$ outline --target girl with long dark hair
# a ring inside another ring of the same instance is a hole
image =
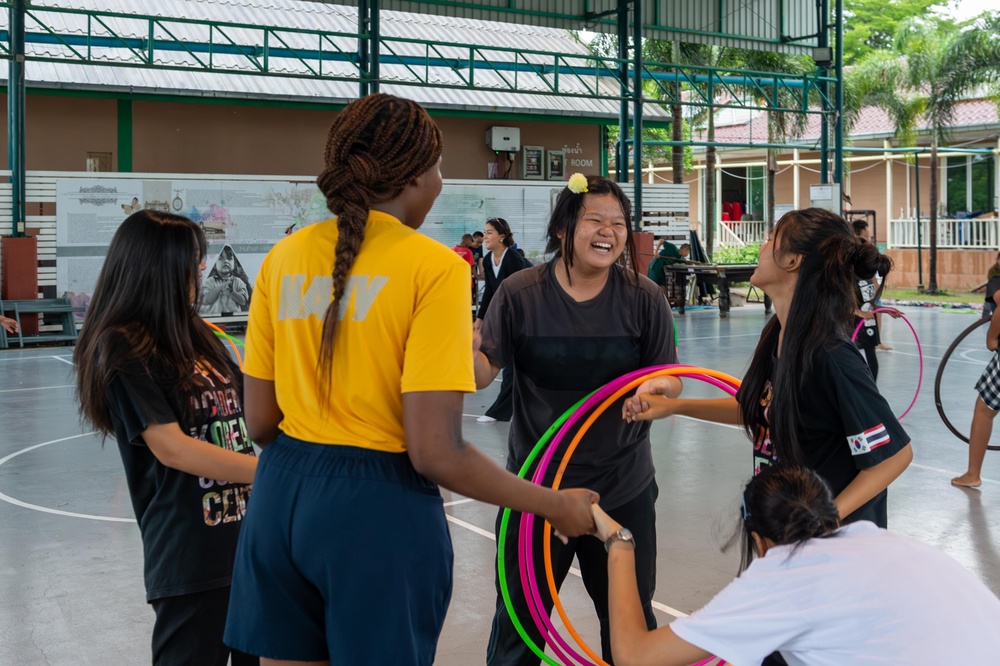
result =
[[[597,494],[583,490],[553,491],[516,478],[461,438],[463,394],[474,390],[469,266],[451,249],[417,232],[441,190],[442,134],[423,108],[413,101],[377,93],[352,102],[339,113],[327,134],[326,167],[317,181],[335,218],[304,228],[281,240],[266,257],[259,273],[250,307],[245,368],[250,433],[265,446],[238,552],[226,642],[276,665],[291,662],[431,666],[452,589],[452,548],[438,483],[465,496],[546,516],[566,535],[580,535],[594,528],[589,504]]]
[[[514,365],[513,415],[509,435],[508,470],[517,471],[543,433],[567,409],[595,389],[625,373],[652,365],[676,362],[671,313],[665,298],[655,283],[637,273],[630,200],[616,183],[603,177],[575,174],[557,199],[547,231],[549,262],[518,272],[504,280],[490,303],[481,331],[481,350],[476,356],[476,385],[481,389],[487,387],[501,369]],[[656,626],[651,604],[655,585],[655,500],[658,495],[647,423],[625,423],[610,411],[594,423],[567,469],[563,484],[591,487],[601,492],[612,515],[643,537],[643,547],[638,553],[640,586],[647,624]],[[605,589],[606,554],[592,539],[573,539],[567,544],[553,543],[552,560],[557,585],[561,585],[575,557],[601,622],[602,651],[609,658],[610,648]],[[498,589],[497,604],[487,656],[489,666],[539,663],[514,628]],[[513,586],[513,605],[522,619],[529,616],[521,586]],[[518,570],[517,556],[508,554],[508,577]],[[541,546],[534,551],[536,571],[544,571]],[[536,627],[529,624],[527,630],[537,646],[543,644]],[[553,602],[544,591],[546,609],[550,612]],[[521,516],[513,513],[511,523],[516,528]],[[548,591],[543,580],[538,588]]]
[[[826,483],[815,472],[797,465],[767,468],[749,482],[743,492],[737,536],[743,546],[741,574],[701,609],[652,632],[646,628],[635,576],[635,551],[642,543],[595,505],[596,535],[607,547],[612,649],[616,666],[683,666],[716,656],[735,666],[754,665],[777,650],[793,666],[904,664],[916,666],[992,663],[1000,652],[1000,633],[995,628],[1000,602],[981,581],[944,553],[931,546],[887,532],[864,520],[841,527],[838,507]]]
[[[893,265],[873,244],[860,242],[844,219],[823,209],[811,208],[784,214],[759,253],[759,263],[750,283],[771,297],[776,313],[765,326],[736,398],[704,399],[674,399],[657,394],[669,389],[661,379],[644,383],[622,409],[625,420],[649,420],[677,414],[718,422],[743,425],[752,441],[755,472],[769,465],[802,464],[815,470],[831,486],[843,521],[870,520],[882,528],[887,524],[887,486],[903,472],[913,458],[909,438],[878,389],[861,353],[849,340],[856,306],[855,286],[858,278],[870,278],[877,272],[885,279]]]
[[[207,250],[205,235],[190,219],[166,213],[140,209],[125,220],[112,239],[74,353],[81,414],[98,432],[116,438],[143,543],[147,599],[156,613],[152,639],[152,663],[159,665],[203,664],[224,666],[231,653],[222,643],[235,549],[257,463],[247,432],[242,407],[242,376],[213,331],[198,317],[199,281]],[[234,665],[255,664],[257,659],[233,651]]]

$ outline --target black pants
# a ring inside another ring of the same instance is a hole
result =
[[[224,645],[222,640],[229,604],[230,586],[202,592],[156,599],[150,602],[156,615],[152,639],[152,665],[157,666],[227,666],[232,655],[232,666],[259,666],[259,658],[233,650]]]
[[[612,665],[608,616],[608,593],[607,554],[601,541],[591,536],[572,538],[566,546],[552,537],[552,564],[556,585],[560,587],[572,564],[574,555],[578,558],[584,585],[594,604],[601,626],[601,652],[605,661]],[[657,627],[651,604],[655,586],[656,556],[655,502],[658,495],[658,487],[654,480],[635,499],[608,512],[610,516],[633,532],[636,542],[635,558],[638,587],[648,628]],[[541,661],[524,642],[514,627],[504,604],[497,581],[497,608],[493,621],[487,656],[487,666],[535,666]],[[538,647],[544,647],[544,642],[528,611],[520,581],[516,543],[520,514],[512,511],[509,528],[505,564],[511,599],[523,627]],[[536,547],[534,553],[536,577],[548,615],[554,603],[547,592],[542,548]],[[534,543],[540,545],[542,521],[536,517]],[[496,528],[499,532],[502,509],[498,515]]]
[[[513,367],[510,363],[501,370],[501,386],[500,391],[493,404],[486,410],[485,415],[500,421],[511,421],[513,410],[512,394],[513,390]]]
[[[861,347],[872,375],[873,379],[877,381],[879,367],[876,352],[876,348],[873,346],[866,346]]]

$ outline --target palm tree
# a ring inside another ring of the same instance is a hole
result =
[[[905,145],[915,145],[917,122],[923,119],[929,127],[931,143],[930,162],[930,212],[928,293],[938,293],[937,274],[937,228],[939,201],[938,172],[938,149],[947,139],[956,104],[985,83],[996,82],[1000,71],[1000,48],[997,30],[1000,26],[1000,17],[995,14],[982,17],[971,29],[952,31],[920,18],[911,19],[901,24],[896,34],[892,51],[876,51],[867,56],[846,76],[845,89],[854,101],[844,119],[846,132],[855,119],[862,105],[882,108],[892,119],[901,142]]]

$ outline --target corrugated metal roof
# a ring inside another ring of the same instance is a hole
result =
[[[271,56],[270,67],[289,76],[255,75],[252,63],[241,56],[212,53],[213,66],[238,73],[169,70],[196,66],[208,56],[184,51],[157,51],[158,68],[136,67],[134,54],[123,48],[91,48],[90,58],[108,65],[37,61],[30,57],[64,58],[72,55],[69,45],[28,43],[26,76],[29,87],[51,87],[214,97],[259,98],[287,101],[344,103],[357,97],[358,82],[314,78],[301,60]],[[356,52],[357,13],[354,7],[290,0],[35,0],[30,9],[55,33],[85,36],[87,16],[44,12],[45,6],[247,25],[225,28],[224,37],[237,44],[255,44],[262,38],[255,25],[348,33],[330,40],[347,54]],[[618,101],[550,94],[548,83],[536,74],[517,72],[518,92],[510,92],[507,82],[514,75],[481,68],[474,74],[478,90],[408,85],[417,79],[406,65],[383,62],[380,67],[381,90],[416,100],[429,107],[480,111],[588,117],[618,117]],[[512,61],[517,55],[511,51],[490,51],[494,48],[518,50],[523,64],[526,50],[585,56],[590,52],[565,30],[383,10],[381,28],[383,36],[423,40],[440,43],[433,57],[468,57],[468,48],[448,44],[478,45],[479,57],[498,63]],[[205,24],[171,23],[165,28],[157,28],[153,37],[188,42],[225,42],[220,34],[211,35]],[[109,16],[107,36],[141,39],[148,38],[149,23],[141,19]],[[464,86],[463,78],[449,67],[433,66],[427,69],[430,82],[439,86]],[[357,79],[357,68],[347,61],[323,61],[324,74]],[[289,48],[315,49],[316,35],[289,33],[280,35]],[[397,56],[425,57],[424,45],[390,41],[389,46]],[[596,80],[581,81],[563,75],[559,82],[560,90],[584,95]],[[617,94],[617,83],[605,78],[595,82],[608,97]],[[649,104],[647,118],[666,118],[667,112]],[[28,18],[27,31],[42,30],[38,23]],[[0,27],[6,28],[7,13],[0,13]],[[546,62],[540,55],[528,59]]]
[[[806,52],[817,43],[815,38],[792,42],[787,38],[797,38],[816,33],[818,24],[815,0],[648,0],[642,3],[644,36],[653,39],[679,39],[687,42],[795,53]],[[379,0],[383,9],[431,14],[445,17],[514,22],[525,25],[576,30],[585,29],[613,33],[616,28],[614,16],[595,19],[596,15],[616,9],[619,0],[436,0],[432,2],[414,2],[407,0]],[[329,0],[338,4],[356,5],[358,0]]]

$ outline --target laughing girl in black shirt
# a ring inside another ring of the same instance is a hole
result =
[[[710,421],[743,425],[754,444],[754,471],[773,464],[801,464],[813,469],[831,485],[842,521],[868,520],[886,528],[886,488],[909,464],[913,457],[909,439],[876,387],[865,361],[850,339],[856,280],[870,278],[877,272],[885,278],[893,264],[871,244],[861,242],[842,218],[822,209],[811,208],[787,213],[781,218],[760,251],[759,264],[750,282],[773,299],[776,315],[766,324],[737,397],[716,399],[669,399],[662,396],[662,379],[644,383],[623,408],[625,420],[648,420],[679,414]]]

